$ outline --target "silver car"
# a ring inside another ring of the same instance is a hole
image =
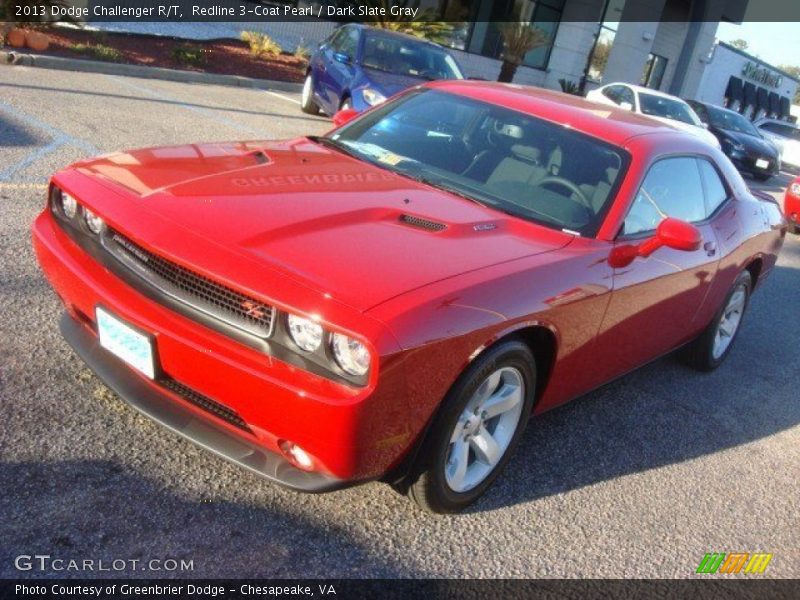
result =
[[[800,127],[796,124],[785,121],[765,118],[754,120],[754,125],[758,128],[762,135],[774,143],[777,147],[780,153],[782,164],[791,166],[800,170]]]

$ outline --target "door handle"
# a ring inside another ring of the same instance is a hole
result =
[[[704,247],[705,252],[706,250],[708,256],[714,256],[716,253],[717,248],[717,244],[714,242],[706,242],[703,247]]]

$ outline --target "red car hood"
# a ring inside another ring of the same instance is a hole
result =
[[[347,156],[303,138],[286,142],[260,142],[175,146],[111,154],[75,165],[81,172],[101,178],[138,196],[143,204],[165,218],[227,248],[259,258],[289,276],[364,311],[392,297],[439,280],[490,265],[563,247],[572,239],[569,235],[522,221]]]

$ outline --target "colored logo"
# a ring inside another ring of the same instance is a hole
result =
[[[769,553],[706,553],[697,568],[696,572],[705,574],[728,573],[726,574],[743,572],[750,574],[763,574],[774,554]]]

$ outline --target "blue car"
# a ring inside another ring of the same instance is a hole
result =
[[[348,24],[337,29],[314,53],[310,59],[302,93],[302,111],[311,114],[318,114],[320,110],[330,116],[343,108],[352,108],[360,112],[381,103],[399,91],[425,81],[441,79],[463,79],[462,71],[453,57],[439,45],[414,37],[361,24]]]

